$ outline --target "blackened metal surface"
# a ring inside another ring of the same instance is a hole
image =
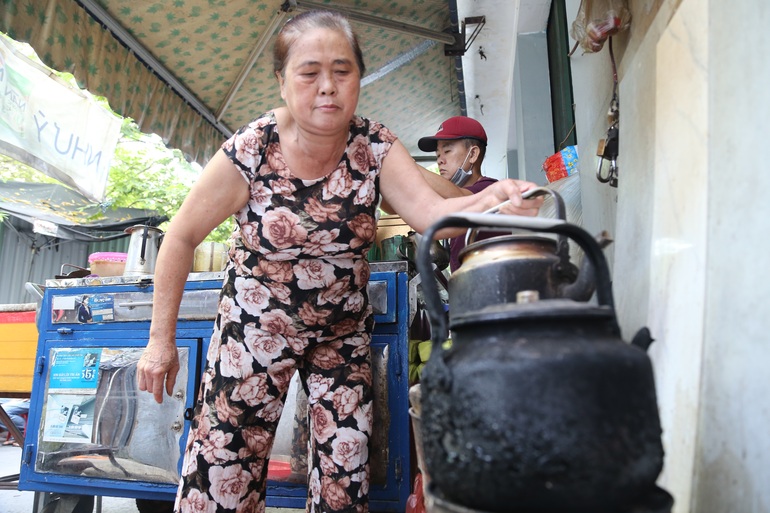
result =
[[[613,511],[613,513],[671,513],[674,502],[673,498],[669,493],[658,486],[654,486],[650,491],[646,492],[640,497],[626,510]],[[425,503],[427,513],[488,513],[481,510],[467,508],[447,500],[433,484],[429,484],[425,493]],[[506,510],[510,513],[542,513],[541,509],[521,509],[516,505],[512,505]],[[570,509],[568,513],[596,513],[593,511],[583,511]]]
[[[565,319],[558,322],[495,321],[472,323],[454,330],[454,344],[443,360],[431,358],[423,373],[423,440],[426,462],[433,483],[449,500],[468,507],[493,512],[512,512],[512,504],[524,511],[573,513],[583,511],[594,513],[626,511],[653,485],[663,466],[663,451],[651,363],[645,352],[620,340],[613,321]]]

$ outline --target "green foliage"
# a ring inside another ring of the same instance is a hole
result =
[[[202,171],[199,165],[188,163],[180,150],[167,148],[159,136],[140,132],[137,125],[131,119],[124,119],[121,140],[117,146],[110,173],[106,194],[113,202],[113,206],[150,209],[171,218],[176,214],[189,190]],[[207,237],[206,241],[225,242],[231,233],[233,228],[233,221],[229,219]],[[160,225],[161,230],[166,226]]]
[[[14,181],[32,183],[58,183],[58,181],[33,168],[30,167],[6,155],[0,154],[0,180],[7,181]]]
[[[56,180],[35,169],[28,166],[6,155],[0,154],[0,180],[5,181],[12,181],[32,183],[58,183]],[[8,215],[0,210],[0,222],[4,221]]]

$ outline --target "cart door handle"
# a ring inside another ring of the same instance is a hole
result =
[[[36,373],[38,374],[42,374],[45,368],[45,361],[46,361],[45,357],[41,356],[37,361],[36,368]]]
[[[152,307],[153,305],[153,301],[135,301],[137,302],[133,302],[119,303],[118,306],[122,307],[126,307],[130,309],[141,306],[148,306]]]

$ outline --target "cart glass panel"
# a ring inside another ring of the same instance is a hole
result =
[[[35,471],[101,478],[175,484],[179,479],[180,440],[183,433],[186,392],[180,388],[171,396],[158,405],[151,394],[137,390],[136,366],[144,347],[80,347],[75,348],[51,348],[48,353],[48,372],[39,432]],[[179,346],[180,370],[176,382],[181,386],[187,383],[189,348]]]

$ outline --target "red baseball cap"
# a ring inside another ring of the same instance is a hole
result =
[[[485,145],[487,144],[487,135],[482,125],[474,119],[463,116],[457,116],[446,119],[440,126],[437,132],[434,136],[419,138],[418,147],[425,152],[434,152],[437,148],[437,140],[444,140],[474,139]]]

